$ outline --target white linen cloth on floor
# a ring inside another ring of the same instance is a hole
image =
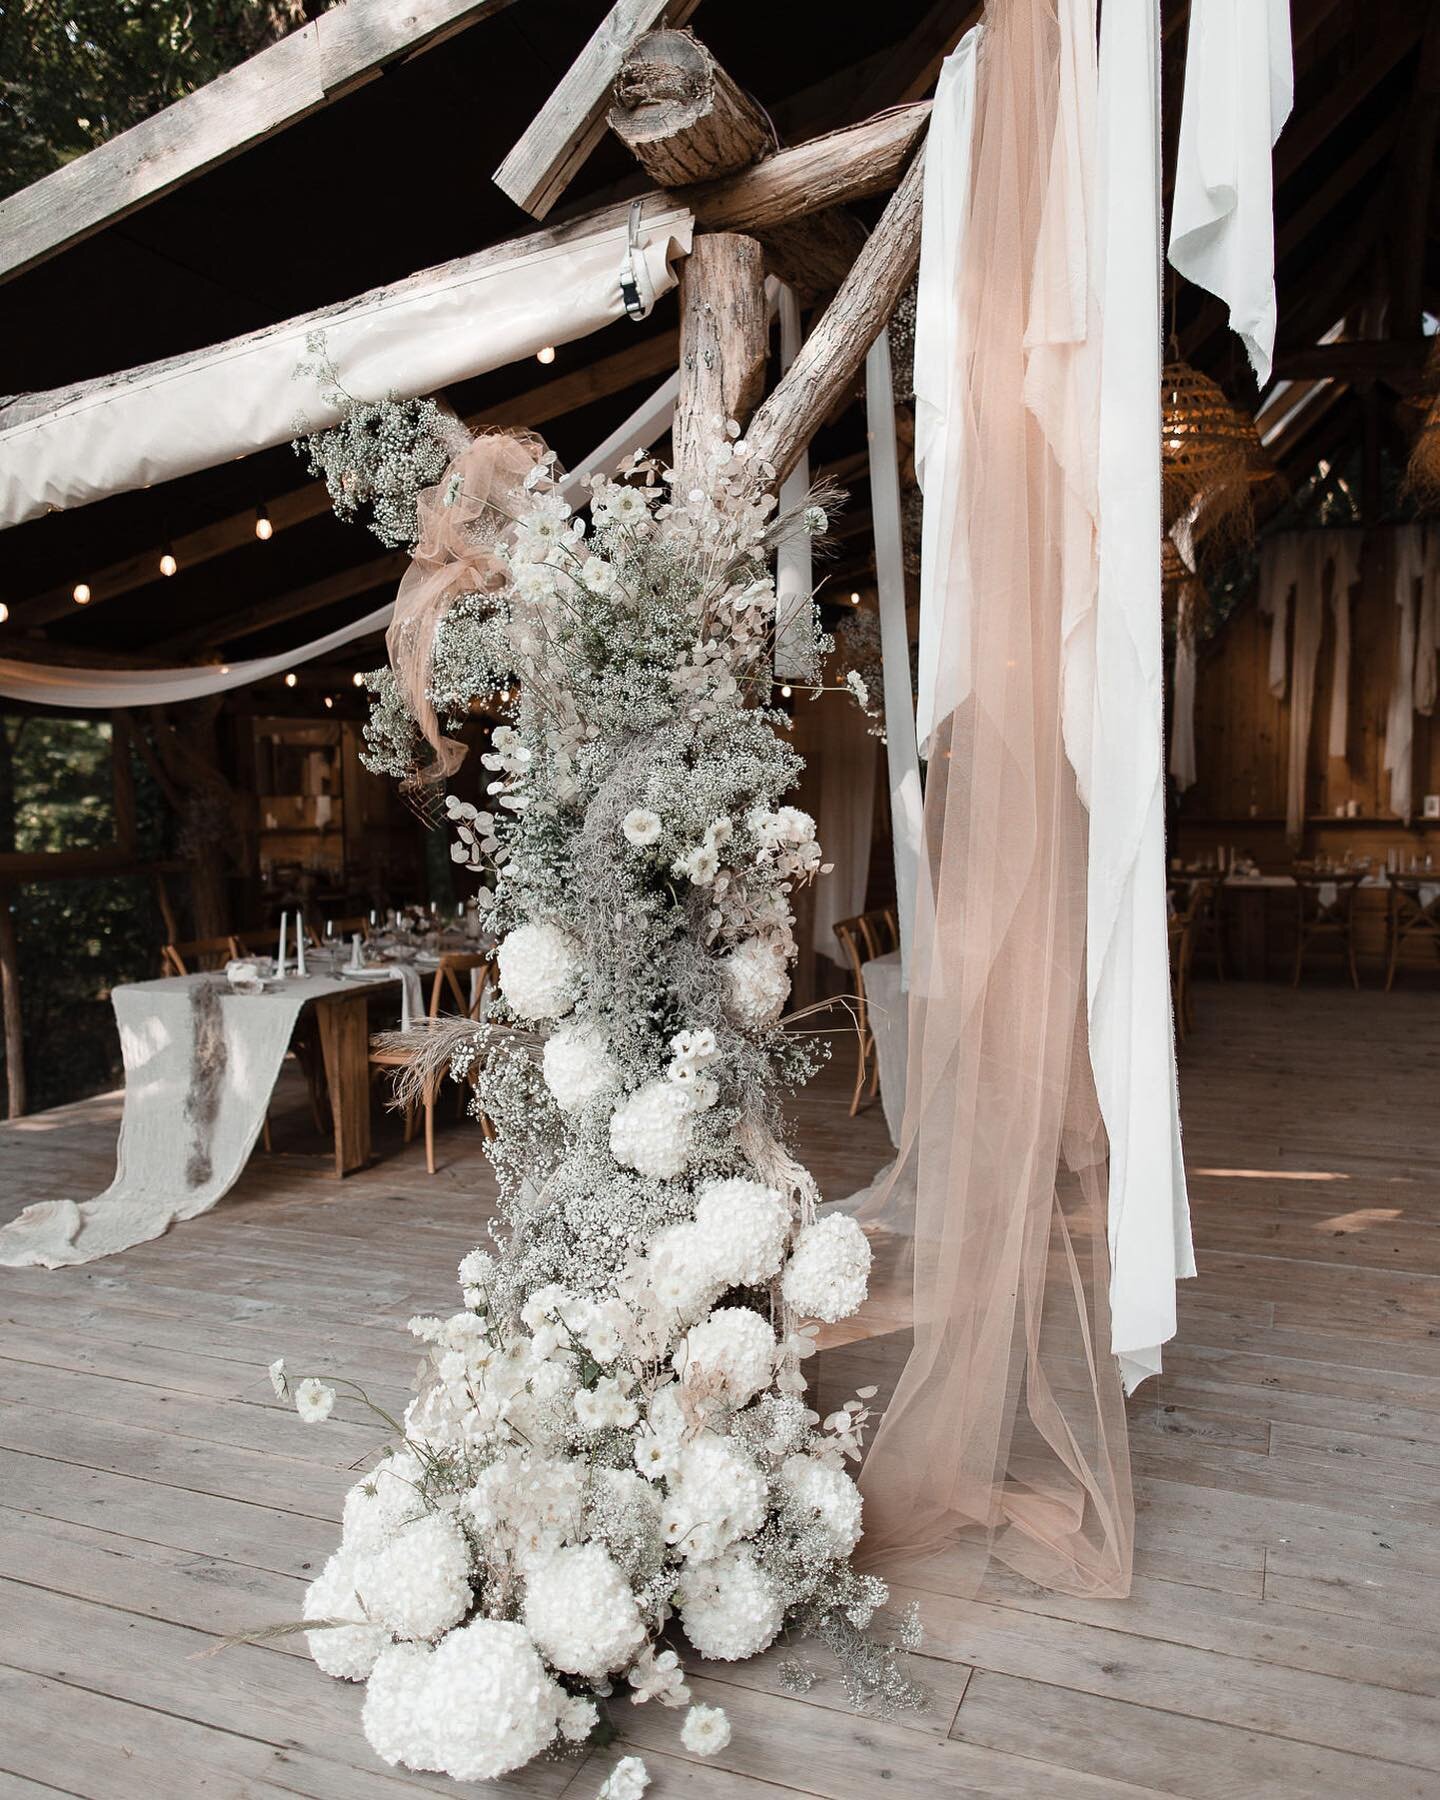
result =
[[[873,1034],[879,1074],[879,1091],[883,1113],[892,1143],[898,1147],[905,1103],[908,1057],[908,997],[902,988],[899,952],[892,952],[863,964],[862,971],[868,1023]]]
[[[957,466],[967,447],[970,424],[961,409],[960,357],[957,350],[958,286],[965,277],[965,245],[970,185],[977,60],[983,27],[972,28],[941,68],[927,139],[914,352],[915,472],[922,494],[930,497],[922,515],[921,595],[915,729],[920,753],[928,756],[932,733],[969,693],[968,630],[957,621],[972,603],[968,581],[958,565],[954,513],[940,501],[945,468]]]
[[[1289,0],[1192,0],[1173,203],[1169,260],[1180,273],[1227,303],[1232,329],[1241,337],[1262,388],[1270,378],[1276,322],[1272,149],[1293,105],[1293,68]]]
[[[159,1236],[172,1224],[212,1209],[237,1180],[256,1142],[298,1014],[307,1001],[353,988],[343,981],[316,976],[294,977],[260,995],[235,995],[221,975],[191,975],[118,986],[112,993],[125,1070],[125,1097],[114,1182],[95,1199],[42,1201],[29,1206],[0,1231],[0,1265],[56,1267],[93,1261]],[[207,1078],[199,1053],[208,1037]]]

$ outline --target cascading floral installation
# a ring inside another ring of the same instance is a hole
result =
[[[311,1653],[328,1674],[368,1683],[362,1723],[386,1761],[478,1780],[592,1738],[606,1704],[689,1704],[674,1627],[704,1659],[745,1659],[788,1632],[819,1635],[836,1653],[853,1700],[894,1707],[915,1699],[901,1656],[919,1640],[912,1614],[889,1642],[872,1632],[885,1584],[852,1568],[862,1503],[845,1465],[860,1454],[871,1388],[822,1421],[806,1404],[803,1365],[818,1325],[852,1315],[865,1298],[871,1251],[853,1220],[816,1214],[816,1184],[786,1148],[780,1098],[817,1066],[817,1041],[782,1024],[795,948],[791,895],[822,870],[812,819],[782,801],[802,766],[769,705],[775,597],[769,562],[785,529],[824,530],[826,496],[783,521],[733,424],[717,442],[705,486],[672,501],[661,468],[637,456],[621,478],[592,481],[588,523],[570,512],[538,447],[517,518],[485,505],[467,529],[486,573],[433,626],[422,728],[393,670],[378,674],[367,761],[412,782],[440,727],[508,689],[508,721],[492,733],[486,810],[448,799],[456,860],[474,870],[498,940],[500,1002],[488,1021],[431,1044],[473,1088],[501,1196],[491,1241],[461,1263],[462,1311],[410,1321],[426,1357],[400,1443],[347,1496],[342,1543],[305,1599]],[[723,1748],[730,1728],[719,1708],[691,1706],[681,1736],[694,1752]],[[419,511],[462,501],[467,459],[461,454]],[[311,1376],[295,1390],[303,1416],[324,1417],[334,1390]],[[786,1667],[793,1686],[813,1679],[797,1658]]]

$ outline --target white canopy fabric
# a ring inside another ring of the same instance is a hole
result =
[[[978,25],[968,32],[941,69],[927,140],[914,353],[915,425],[914,464],[922,494],[930,499],[923,512],[916,734],[921,753],[928,756],[933,733],[969,693],[968,633],[946,620],[969,609],[972,595],[954,550],[964,541],[951,511],[939,500],[947,464],[957,471],[972,429],[963,411],[964,395],[957,344],[959,283],[965,278],[965,250],[975,112],[977,58],[984,28]]]
[[[387,628],[394,611],[394,600],[348,624],[280,655],[213,666],[145,669],[71,668],[0,658],[0,697],[86,711],[173,704],[249,685],[316,659]],[[678,371],[663,383],[563,478],[560,491],[573,501],[586,474],[613,468],[637,449],[647,449],[670,427],[678,393]]]
[[[1242,339],[1262,388],[1270,378],[1276,322],[1271,151],[1293,105],[1293,68],[1289,0],[1192,0],[1168,260],[1182,275],[1227,303],[1231,327]]]
[[[327,352],[349,394],[368,399],[425,394],[587,335],[624,315],[620,270],[629,258],[646,309],[678,279],[671,262],[689,251],[693,220],[687,210],[668,207],[638,221],[633,257],[628,221],[501,257],[493,249],[447,264],[350,302],[214,346],[206,352],[130,370],[99,384],[12,401],[0,416],[0,528],[53,509],[72,507],[211,467],[287,441],[303,413],[306,431],[330,427],[340,415],[322,400],[316,384],[293,379],[310,333],[323,330]]]

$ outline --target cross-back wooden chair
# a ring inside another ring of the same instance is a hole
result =
[[[1389,992],[1393,986],[1402,944],[1411,939],[1429,940],[1440,957],[1440,881],[1391,872],[1387,877],[1387,945],[1385,991]]]
[[[856,1007],[857,1073],[849,1111],[852,1117],[879,1093],[879,1066],[873,1031],[869,1018],[863,971],[864,964],[898,949],[898,921],[895,908],[888,907],[873,910],[833,924],[833,930],[845,953],[853,981]]]
[[[1196,881],[1174,890],[1175,908],[1170,914],[1168,923],[1173,1011],[1177,1038],[1182,1041],[1194,1025],[1193,1001],[1191,976],[1199,926],[1206,914],[1213,888],[1210,882]]]
[[[225,964],[241,955],[237,940],[233,933],[219,936],[163,944],[161,952],[162,974],[169,976],[182,976],[208,970],[223,969]]]
[[[1297,913],[1296,951],[1292,987],[1300,984],[1305,956],[1312,943],[1321,938],[1337,939],[1347,962],[1352,986],[1358,990],[1359,986],[1353,927],[1354,902],[1363,876],[1359,871],[1331,875],[1305,870],[1294,870],[1291,875],[1296,887]]]
[[[455,952],[442,954],[434,971],[427,1017],[418,1023],[432,1028],[443,1016],[479,1020],[483,1015],[487,997],[497,975],[493,957],[483,953]],[[421,1104],[424,1116],[426,1166],[428,1174],[436,1173],[434,1118],[440,1077],[433,1077],[426,1085]],[[402,1048],[389,1047],[372,1038],[370,1049],[371,1072],[394,1072],[409,1066],[414,1054]],[[417,1108],[412,1104],[405,1113],[405,1143],[413,1141]],[[446,999],[454,1004],[445,1007]]]

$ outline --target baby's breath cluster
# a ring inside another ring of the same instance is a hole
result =
[[[366,1733],[386,1760],[474,1780],[588,1737],[604,1705],[687,1706],[683,1645],[710,1659],[750,1657],[790,1628],[816,1633],[842,1652],[854,1692],[894,1704],[907,1696],[893,1654],[869,1635],[885,1586],[850,1569],[862,1508],[849,1468],[863,1444],[873,1388],[822,1420],[806,1403],[804,1369],[818,1322],[852,1314],[864,1300],[870,1247],[852,1220],[815,1217],[816,1187],[786,1145],[779,1099],[813,1069],[815,1040],[787,1028],[796,890],[825,872],[812,819],[784,800],[801,767],[769,708],[775,611],[772,553],[786,529],[816,530],[824,501],[777,521],[769,478],[731,427],[717,438],[705,484],[677,496],[650,461],[591,483],[588,516],[574,514],[540,463],[523,514],[503,536],[504,584],[455,603],[437,631],[430,692],[441,719],[460,720],[478,697],[511,696],[485,755],[481,803],[448,802],[455,862],[471,874],[498,936],[499,1007],[455,1052],[491,1136],[501,1222],[461,1266],[462,1311],[411,1322],[426,1357],[399,1448],[346,1501],[344,1539],[306,1603],[314,1656],[335,1675],[368,1682]],[[370,734],[371,765],[409,774],[418,738],[393,681],[381,676]],[[681,1741],[700,1755],[724,1748],[730,1727],[718,1708],[692,1706]]]

